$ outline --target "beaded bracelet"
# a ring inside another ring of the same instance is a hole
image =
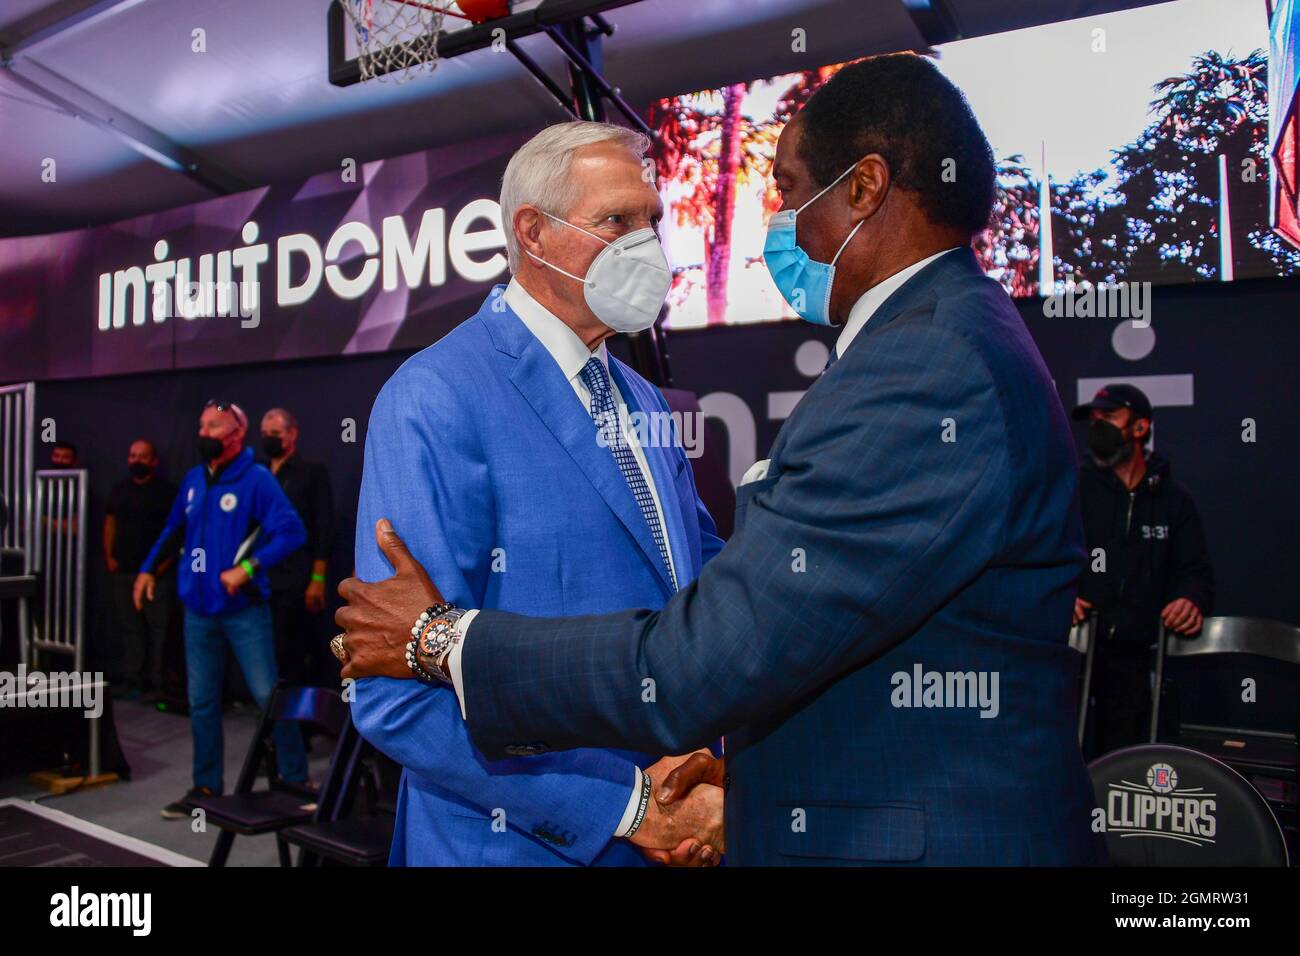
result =
[[[421,631],[425,629],[432,620],[444,614],[455,605],[443,602],[426,608],[420,615],[410,631],[412,638],[419,639]]]
[[[412,640],[406,644],[405,659],[408,666],[417,678],[427,684],[438,686],[441,682],[433,675],[429,674],[420,664],[418,658],[418,642],[424,630],[437,618],[454,606],[444,602],[426,608],[419,616],[411,629]]]
[[[422,668],[418,660],[415,641],[411,641],[406,644],[405,659],[408,666],[417,678],[424,683],[435,686],[440,686],[441,682]]]

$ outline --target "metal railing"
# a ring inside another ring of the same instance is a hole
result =
[[[4,572],[17,600],[18,643],[22,662],[27,663],[31,618],[29,596],[35,584],[31,578],[35,565],[32,551],[35,413],[34,402],[35,383],[0,386],[0,502],[4,510],[4,520],[0,522],[0,560],[7,566]]]
[[[41,590],[38,597],[43,612],[36,626],[32,646],[39,651],[51,651],[73,655],[75,671],[83,671],[87,571],[86,558],[88,476],[85,469],[37,471],[35,483],[34,564],[41,577]]]
[[[7,511],[7,518],[0,532],[0,546],[7,550],[23,551],[26,557],[24,573],[31,570],[30,543],[32,503],[33,498],[34,382],[0,387],[0,489]]]

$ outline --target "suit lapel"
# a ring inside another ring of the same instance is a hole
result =
[[[589,412],[583,408],[555,361],[546,349],[511,312],[508,320],[519,324],[527,337],[509,377],[557,441],[567,452],[638,545],[666,587],[670,587],[657,547],[638,505],[609,448],[598,443],[596,425]],[[507,316],[495,316],[497,322]]]

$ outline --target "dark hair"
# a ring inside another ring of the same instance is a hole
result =
[[[798,154],[819,186],[825,186],[862,158],[874,152],[886,160],[895,186],[914,193],[923,211],[932,219],[973,235],[987,227],[994,199],[995,170],[992,150],[962,92],[928,59],[908,52],[870,57],[844,67],[816,91],[799,114],[803,130]],[[949,167],[954,175],[943,176]]]

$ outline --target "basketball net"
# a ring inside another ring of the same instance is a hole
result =
[[[437,40],[443,25],[445,0],[338,0],[353,26],[358,50],[357,58],[362,82],[377,79],[382,82],[391,77],[398,84],[406,82],[422,72],[427,73],[435,69],[438,61]]]

